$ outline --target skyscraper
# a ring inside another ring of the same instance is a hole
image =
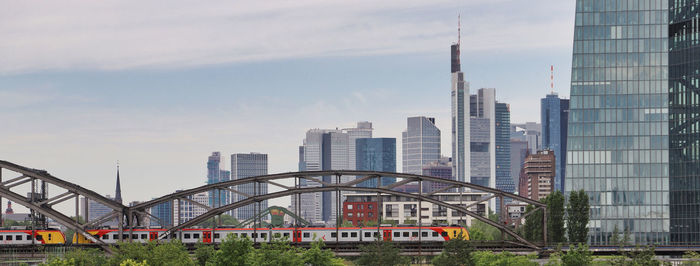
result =
[[[207,184],[212,184],[220,182],[225,180],[224,176],[222,176],[221,157],[220,152],[214,152],[208,157],[207,166]],[[223,191],[208,191],[209,202],[209,206],[219,206],[223,205],[227,203],[228,193]]]
[[[496,176],[495,174],[496,189],[511,193],[515,193],[515,183],[514,178],[511,174],[511,163],[510,159],[511,155],[510,128],[510,109],[508,104],[496,102],[495,107],[495,148]],[[497,204],[497,208],[501,207]]]
[[[445,157],[441,157],[439,160],[431,162],[423,166],[423,170],[422,175],[441,178],[446,179],[452,179],[452,166],[449,158]],[[428,193],[434,191],[445,188],[451,185],[443,183],[428,181],[422,183],[424,193]]]
[[[476,184],[493,188],[496,188],[496,110],[495,89],[491,88],[480,88],[476,94],[470,95],[470,106],[469,110],[471,118],[470,135],[470,164],[471,168],[470,175],[470,182]]]
[[[672,139],[683,133],[675,128],[673,122],[669,123],[669,102],[679,112],[697,112],[697,102],[675,102],[674,89],[669,97],[669,73],[676,73],[673,66],[669,72],[669,66],[691,58],[687,56],[669,58],[668,51],[670,35],[676,38],[674,25],[669,26],[668,17],[687,19],[689,15],[697,18],[697,1],[595,1],[577,0],[574,36],[570,107],[565,179],[565,192],[584,189],[590,198],[591,214],[589,228],[589,241],[593,244],[610,244],[613,231],[628,232],[634,244],[665,243],[683,241],[685,235],[698,235],[698,215],[690,213],[689,204],[698,204],[697,199],[674,191],[672,199],[676,198],[683,207],[677,209],[669,208],[669,173],[681,174],[676,180],[697,180],[697,167],[682,174],[669,169],[669,133]],[[685,126],[694,125],[693,118],[671,114],[670,119],[678,118],[679,125]],[[689,136],[681,142],[670,142],[684,147],[699,139]],[[686,217],[694,226],[685,227],[681,221],[669,217]],[[690,183],[678,182],[680,188],[691,189]],[[670,13],[668,4],[672,10],[695,10],[691,12]],[[686,78],[693,79],[685,76],[685,86],[693,86]],[[672,230],[677,239],[669,239]],[[690,31],[680,30],[678,35]],[[679,40],[690,40],[679,36]],[[687,28],[692,24],[682,24]],[[681,44],[677,48],[689,46]],[[697,60],[693,67],[697,70]]]
[[[543,149],[547,149],[553,151],[556,159],[556,175],[554,179],[554,190],[564,191],[566,152],[567,127],[568,123],[569,103],[569,99],[560,99],[556,93],[552,93],[541,99],[542,143]]]
[[[237,153],[231,155],[231,176],[233,180],[237,180],[249,177],[259,176],[268,174],[268,155],[259,153]],[[257,213],[267,209],[268,205],[267,200],[261,202],[259,206],[255,203],[238,208],[234,212],[235,216],[239,221],[243,221],[252,217]],[[267,194],[268,188],[266,183],[250,183],[248,184],[238,185],[236,188],[237,191],[250,195],[262,195]],[[247,198],[247,197],[240,194],[234,194],[236,201],[241,201]]]
[[[452,129],[451,133],[452,137],[452,149],[453,169],[452,173],[456,180],[464,182],[469,181],[467,177],[470,171],[470,137],[469,133],[470,125],[470,118],[469,113],[470,109],[469,92],[469,83],[465,82],[464,78],[464,74],[461,70],[460,55],[460,41],[451,46],[451,105]]]
[[[356,170],[371,171],[396,172],[396,138],[358,138],[356,141]],[[376,179],[371,179],[356,185],[359,187],[376,187],[377,183]],[[388,185],[395,182],[395,178],[382,178],[382,186]]]
[[[438,161],[441,155],[441,141],[440,130],[436,127],[434,118],[419,116],[421,117],[409,117],[407,120],[407,129],[402,134],[402,149],[403,173],[418,174],[422,174],[422,167],[428,163]]]
[[[355,157],[356,144],[355,140],[359,138],[372,138],[372,123],[367,121],[360,121],[362,122],[357,122],[357,126],[354,128],[346,128],[342,130],[347,133],[348,137],[348,170],[354,170],[356,166]]]

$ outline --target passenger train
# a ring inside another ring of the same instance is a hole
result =
[[[384,241],[401,242],[412,242],[420,240],[426,242],[442,242],[457,238],[461,235],[463,239],[469,240],[468,231],[462,227],[456,226],[402,227],[383,227],[364,227],[318,228],[314,227],[298,228],[197,228],[184,229],[179,232],[169,235],[165,241],[172,239],[180,239],[183,243],[192,244],[199,242],[208,243],[219,243],[230,234],[240,237],[245,237],[257,242],[267,242],[273,239],[287,239],[294,243],[307,243],[319,240],[326,242],[343,242],[347,243],[360,242],[372,242],[379,238]],[[0,246],[6,245],[49,244],[66,244],[65,235],[58,229],[35,230],[34,241],[32,243],[32,231],[23,229],[0,229]],[[157,240],[167,230],[159,228],[135,229],[131,232],[125,229],[121,240],[144,243]],[[95,229],[86,231],[106,243],[119,243],[118,229]],[[72,243],[83,244],[94,243],[82,235],[77,234],[73,236]]]

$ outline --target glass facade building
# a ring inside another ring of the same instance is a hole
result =
[[[673,244],[695,244],[700,243],[700,121],[700,91],[699,87],[700,69],[700,4],[697,0],[677,1],[669,1],[669,58],[668,62],[669,88],[668,94],[669,102],[669,153],[670,239]]]
[[[560,99],[556,93],[546,95],[541,101],[542,141],[542,145],[544,149],[548,149],[554,152],[556,164],[554,183],[554,190],[564,191],[566,152],[567,131],[569,107],[569,100],[565,99]]]
[[[359,138],[354,141],[356,141],[356,169],[364,171],[373,171],[396,172],[396,138]],[[359,187],[377,187],[377,183],[376,179],[371,179],[356,185]],[[382,187],[396,182],[395,178],[382,178]]]
[[[634,244],[668,243],[670,234],[669,182],[668,59],[668,16],[669,0],[576,0],[576,7],[571,85],[570,112],[568,130],[565,187],[566,192],[583,189],[589,195],[591,210],[589,226],[589,242],[594,245],[611,244],[612,231],[628,232]]]
[[[460,44],[456,43],[451,46],[451,120],[452,153],[453,167],[452,173],[456,180],[464,182],[468,181],[467,177],[470,172],[470,154],[469,150],[470,140],[469,131],[470,127],[469,104],[470,97],[469,92],[469,83],[465,82],[464,78],[464,74],[461,70],[460,57]]]
[[[496,174],[496,188],[503,191],[511,193],[515,193],[515,183],[514,178],[511,174],[511,164],[510,157],[511,153],[510,138],[510,112],[508,104],[495,102],[495,115],[496,121],[495,126]]]
[[[245,178],[264,175],[268,175],[268,158],[267,154],[253,153],[240,153],[231,155],[231,173],[233,181]],[[267,199],[260,203],[259,210],[257,204],[251,204],[238,208],[234,212],[234,217],[240,221],[243,221],[252,217],[257,213],[267,209],[268,205]],[[260,184],[248,184],[238,185],[235,189],[238,191],[251,195],[262,195],[267,194],[267,190],[268,188],[266,183]],[[235,194],[231,195],[236,197],[236,201],[241,201],[248,198],[242,195],[233,193]]]
[[[421,174],[424,166],[429,163],[439,161],[441,154],[441,131],[436,127],[434,118],[419,116],[421,117],[409,117],[407,120],[407,129],[402,134],[402,161],[403,173],[417,174]]]

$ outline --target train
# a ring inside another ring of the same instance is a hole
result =
[[[459,226],[438,226],[416,227],[412,226],[400,227],[383,227],[351,227],[329,228],[312,227],[294,228],[190,228],[171,234],[161,241],[168,241],[172,239],[178,239],[187,244],[192,244],[200,242],[207,243],[220,243],[230,234],[240,237],[248,238],[255,242],[266,242],[276,239],[286,239],[294,243],[309,243],[315,241],[350,243],[374,242],[378,238],[385,241],[400,242],[413,242],[417,241],[430,242],[443,242],[461,237],[466,240],[470,240],[468,231],[464,228]],[[166,230],[161,228],[139,228],[132,231],[125,229],[122,234],[122,241],[128,241],[145,243],[158,240]],[[31,230],[0,230],[0,239],[7,239],[11,234],[13,241],[0,240],[0,245],[10,245],[31,244]],[[35,244],[66,244],[66,238],[60,230],[37,230],[37,238]],[[113,244],[119,242],[119,233],[117,229],[93,229],[86,232],[106,243]],[[75,234],[71,242],[75,244],[93,244],[91,240],[80,234]],[[13,240],[19,236],[22,240]]]
[[[41,245],[64,244],[66,243],[66,238],[63,232],[57,229],[35,230],[34,231],[24,228],[20,229],[18,228],[4,229],[0,228],[0,246],[11,245],[25,245],[36,244]]]

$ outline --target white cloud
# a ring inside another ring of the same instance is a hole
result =
[[[0,14],[0,74],[49,70],[154,68],[177,68],[203,65],[320,56],[349,56],[444,51],[445,43],[455,39],[455,16],[458,10],[463,11],[463,38],[466,50],[527,49],[570,44],[569,39],[560,40],[557,32],[571,30],[565,18],[554,16],[550,19],[526,20],[509,8],[519,8],[520,12],[535,17],[572,5],[546,1],[524,3],[520,0],[479,0],[463,1],[437,0],[338,1],[316,0],[290,1],[210,1],[204,2],[184,0],[160,1],[77,1],[34,1],[4,2]]]

